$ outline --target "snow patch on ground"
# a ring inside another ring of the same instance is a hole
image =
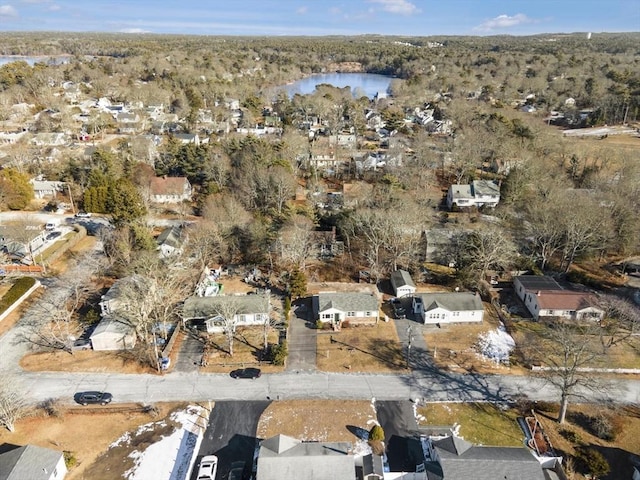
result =
[[[126,480],[182,480],[187,478],[195,458],[194,454],[197,450],[207,422],[208,410],[198,406],[189,406],[184,410],[172,413],[171,419],[180,425],[169,435],[150,445],[143,451],[132,451],[129,456],[134,462],[134,466],[123,475]],[[156,427],[165,426],[165,422],[157,422],[144,425],[138,429],[136,434],[151,430]],[[117,445],[125,441],[129,443],[132,435],[126,434],[111,445]]]
[[[481,356],[498,363],[508,364],[511,351],[515,348],[515,342],[511,336],[506,331],[504,326],[501,322],[497,329],[479,335],[479,339],[476,345]]]

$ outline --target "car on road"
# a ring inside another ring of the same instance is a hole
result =
[[[72,350],[74,351],[83,350],[89,350],[93,348],[89,339],[78,339],[76,340],[75,340],[72,346]]]
[[[171,362],[171,359],[168,357],[162,357],[160,360],[160,366],[161,370],[168,370],[170,366]]]
[[[56,226],[56,224],[52,222],[49,222],[45,224],[45,230],[47,231],[51,231],[55,230]]]
[[[77,218],[89,218],[91,217],[91,213],[85,212],[79,212],[74,215],[76,219]]]
[[[53,240],[61,236],[61,232],[57,231],[53,231],[46,236],[46,240]]]
[[[235,379],[255,379],[261,377],[261,370],[257,368],[243,368],[241,369],[233,370],[230,374],[231,377]]]
[[[107,392],[93,391],[89,391],[85,392],[81,392],[77,394],[75,399],[77,403],[85,406],[89,404],[98,404],[105,405],[111,402],[113,398],[112,394]]]
[[[198,471],[197,480],[215,480],[215,478],[217,471],[218,458],[214,455],[207,455],[202,458]]]

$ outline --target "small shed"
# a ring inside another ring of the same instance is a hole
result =
[[[96,327],[90,338],[93,350],[98,351],[105,351],[124,350],[133,348],[136,343],[136,336],[134,328],[124,321],[112,316],[108,316],[103,318]]]
[[[391,273],[391,284],[393,288],[395,296],[399,297],[412,294],[416,292],[416,286],[414,282],[411,277],[410,273],[404,270],[397,270]]]

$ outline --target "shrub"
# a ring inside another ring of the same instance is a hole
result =
[[[51,398],[45,400],[40,404],[40,408],[44,411],[47,416],[54,417],[60,417],[61,413],[60,406],[57,399]]]
[[[590,448],[581,452],[581,458],[586,468],[588,473],[597,478],[607,475],[610,471],[610,466],[604,455],[597,450]]]
[[[324,322],[323,322],[320,320],[316,320],[315,324],[315,328],[319,330],[322,330],[324,327]]]
[[[574,444],[577,444],[581,442],[581,438],[578,432],[571,430],[564,429],[560,431],[560,433],[565,439]]]
[[[288,321],[291,309],[291,298],[287,295],[284,300],[284,316],[285,322]]]
[[[12,305],[26,292],[36,283],[35,279],[31,277],[22,277],[17,279],[17,280],[5,295],[0,300],[0,313],[2,313],[6,310]]]
[[[385,438],[384,432],[381,426],[379,425],[374,425],[371,429],[369,433],[369,441],[383,441]]]
[[[273,345],[270,351],[271,358],[271,362],[275,365],[281,366],[284,365],[288,354],[288,349],[286,341],[284,341],[277,345]]]
[[[68,451],[64,451],[63,454],[66,468],[69,470],[75,466],[77,465],[77,459],[74,452]]]
[[[590,428],[595,436],[606,441],[614,441],[621,431],[623,426],[621,422],[617,417],[603,413],[591,418]]]

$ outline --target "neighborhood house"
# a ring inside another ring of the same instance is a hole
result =
[[[593,293],[566,290],[551,277],[545,276],[525,275],[514,278],[514,288],[518,296],[523,302],[530,313],[535,320],[558,317],[573,320],[602,320],[605,313],[598,305],[598,298]]]
[[[155,177],[151,180],[150,187],[150,201],[157,203],[178,203],[190,200],[192,195],[192,186],[186,177]]]
[[[413,312],[421,318],[425,324],[459,323],[472,322],[483,322],[484,308],[480,297],[477,293],[461,292],[444,292],[442,293],[421,293],[414,296],[412,303]]]
[[[414,294],[416,290],[416,286],[408,271],[402,270],[397,270],[392,272],[390,280],[396,297]]]
[[[335,327],[339,328],[342,322],[348,321],[354,324],[364,324],[377,322],[379,318],[379,305],[377,296],[372,294],[355,292],[349,293],[322,292],[313,296],[312,301],[313,309],[316,319],[324,323],[330,323]]]
[[[225,331],[228,325],[233,325],[233,330],[237,327],[246,326],[264,325],[270,316],[270,294],[258,295],[235,295],[197,296],[187,298],[184,303],[182,316],[184,325],[190,321],[195,324],[202,321],[208,333],[221,333]]]
[[[63,480],[66,475],[67,470],[63,453],[59,451],[32,445],[19,446],[4,444],[0,456],[0,480]],[[8,446],[13,448],[4,448]]]
[[[455,206],[460,208],[471,207],[488,207],[493,208],[499,203],[500,197],[500,187],[496,182],[485,180],[474,180],[472,184],[452,185],[449,187],[446,200],[448,208],[451,209]]]

